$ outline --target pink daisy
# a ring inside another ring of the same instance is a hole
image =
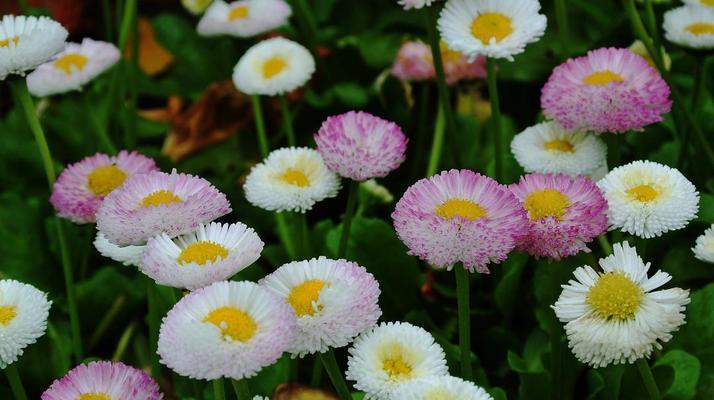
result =
[[[662,114],[668,113],[671,109],[670,92],[669,87],[656,70],[643,58],[626,49],[602,48],[590,52],[585,56],[569,60],[555,68],[548,81],[543,88],[541,96],[541,104],[546,116],[553,119],[567,129],[585,129],[598,133],[609,132],[620,133],[632,130],[642,130],[643,126],[662,121]]]
[[[158,170],[153,159],[147,157],[135,152],[129,152],[122,150],[115,156],[98,153],[68,166],[60,175],[54,185],[50,201],[60,217],[68,219],[75,223],[82,224],[95,222],[95,215],[105,196],[121,185],[130,176]]]
[[[127,179],[123,185],[108,195],[97,212],[97,227],[111,243],[121,246],[144,244],[148,239],[161,233],[173,237],[193,231],[202,223],[211,221],[230,212],[231,208],[226,196],[204,179],[186,174],[178,173],[174,170],[171,174],[157,172],[135,175]]]
[[[326,165],[341,176],[358,181],[363,181],[376,177],[383,177],[396,168],[405,160],[405,154],[408,140],[399,126],[394,123],[361,111],[352,111],[339,115],[328,117],[315,136],[318,151],[322,156]]]
[[[428,45],[420,41],[408,41],[401,46],[391,70],[392,75],[402,80],[409,81],[420,81],[435,79],[435,70],[431,50]],[[468,58],[461,53],[449,49],[445,43],[441,41],[440,46],[443,65],[447,83],[452,85],[463,79],[483,78],[486,76],[485,57],[479,55],[474,62],[468,62]]]
[[[469,170],[450,170],[419,181],[409,187],[397,204],[392,216],[398,236],[409,249],[409,254],[418,256],[436,268],[451,268],[459,261],[469,270],[488,274],[487,264],[504,261],[524,233],[527,220],[525,212],[509,189],[492,179]]]
[[[41,396],[42,400],[108,399],[147,400],[158,400],[163,398],[158,385],[151,377],[142,371],[119,362],[98,361],[78,365],[60,379],[55,381]]]
[[[607,230],[607,202],[595,183],[589,179],[581,176],[573,178],[563,174],[551,175],[534,173],[521,177],[520,181],[509,186],[510,189],[522,204],[530,219],[526,235],[518,242],[517,249],[538,257],[545,256],[558,260],[562,257],[570,256],[582,251],[589,252],[586,244]]]

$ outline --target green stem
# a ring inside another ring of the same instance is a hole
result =
[[[56,218],[55,222],[60,252],[61,262],[63,270],[63,274],[65,279],[65,286],[70,317],[70,326],[72,334],[72,341],[73,353],[78,363],[83,359],[83,352],[80,325],[80,319],[77,304],[73,273],[64,228],[64,221]]]
[[[104,315],[92,334],[89,340],[88,345],[89,350],[93,349],[99,342],[107,329],[121,310],[125,302],[126,298],[123,294],[117,297],[108,311]]]
[[[445,128],[445,120],[443,108],[439,107],[437,113],[429,161],[427,166],[426,177],[429,177],[435,174],[439,168],[442,152]]]
[[[157,352],[157,348],[159,332],[159,313],[158,294],[156,285],[154,281],[147,278],[145,280],[147,291],[148,314],[149,336],[149,342],[151,362],[151,373],[153,378],[160,383],[161,373]]]
[[[214,395],[214,399],[217,400],[225,400],[225,392],[223,378],[218,378],[214,380],[213,381]]]
[[[21,79],[13,83],[13,88],[17,99],[24,113],[27,122],[33,134],[38,147],[49,186],[51,191],[56,178],[55,171],[51,153],[38,117],[34,102],[31,97],[27,88],[26,79]]]
[[[112,23],[110,3],[109,0],[102,0],[102,10],[103,20],[105,31],[105,40],[108,42],[113,42],[113,36]]]
[[[470,307],[470,275],[463,265],[457,265],[455,266],[458,314],[459,343],[461,366],[461,377],[466,380],[471,381],[473,378],[473,374],[471,362],[471,358]]]
[[[203,400],[203,387],[198,380],[194,379],[191,379],[192,389],[194,393],[194,397],[198,400]]]
[[[647,392],[651,400],[660,400],[661,396],[651,370],[645,358],[641,358],[636,361],[637,366]]]
[[[237,400],[252,400],[250,393],[250,391],[247,380],[243,379],[239,380],[232,379],[231,382],[235,392]]]
[[[651,35],[653,47],[655,48],[655,51],[659,53],[659,56],[662,61],[662,65],[664,68],[664,61],[661,54],[662,47],[660,41],[658,30],[658,25],[654,9],[652,0],[645,0],[645,15],[646,15],[649,33]]]
[[[295,134],[294,134],[292,117],[287,100],[284,94],[278,95],[280,102],[281,108],[283,116],[283,120],[289,146],[294,147],[296,144]]]
[[[497,181],[502,182],[504,178],[503,173],[503,157],[505,153],[503,146],[503,141],[501,127],[501,117],[500,104],[497,83],[496,61],[490,57],[487,60],[487,74],[488,90],[492,111],[492,116],[494,139],[495,176]]]
[[[700,109],[703,90],[705,84],[706,66],[706,57],[697,57],[695,64],[693,94],[690,103],[695,118],[698,116]],[[689,130],[685,130],[681,132],[682,140],[678,161],[678,168],[682,168],[686,157],[686,152],[690,137]]]
[[[276,222],[277,224],[278,234],[282,242],[288,256],[292,261],[297,257],[296,248],[286,222],[285,216],[285,212],[276,212],[275,215]]]
[[[303,259],[309,259],[311,255],[311,250],[309,234],[309,229],[305,213],[297,213],[296,217],[296,221],[297,227],[299,231],[297,236],[300,238],[300,245],[301,255]]]
[[[15,400],[27,400],[27,396],[19,374],[16,367],[14,363],[5,366],[5,372],[9,382]]]
[[[561,338],[561,326],[560,322],[554,313],[551,312],[550,324],[551,324],[550,340],[551,348],[550,360],[551,388],[551,400],[559,400],[563,398],[563,387],[562,383],[563,373],[562,368],[563,346]],[[554,296],[557,299],[560,288],[560,282],[557,281],[557,274],[552,273]]]
[[[119,340],[116,348],[111,359],[115,362],[121,360],[123,356],[126,349],[130,342],[137,325],[135,321],[132,321],[127,327],[122,334]]]
[[[351,180],[349,186],[347,204],[345,214],[343,218],[343,226],[337,256],[338,260],[344,258],[346,254],[348,240],[350,233],[351,225],[357,202],[358,187],[359,183],[357,181]]]
[[[132,29],[132,20],[136,10],[137,0],[126,0],[123,5],[122,18],[120,23],[119,40],[119,47],[122,53],[126,48],[127,43]]]
[[[313,361],[313,368],[310,381],[310,387],[318,387],[321,385],[323,368],[318,354]]]
[[[89,92],[87,91],[82,97],[84,107],[94,131],[100,143],[103,150],[111,154],[116,154],[117,150],[111,139],[105,126],[98,118],[97,114],[93,111],[94,107],[89,98]]]
[[[260,152],[263,158],[267,157],[269,151],[269,147],[262,110],[260,98],[258,95],[252,95],[251,98],[253,109],[255,122],[257,133]]]
[[[565,0],[555,0],[556,19],[558,27],[558,31],[561,44],[562,57],[567,58],[570,53],[569,44],[569,32],[567,11],[566,2]]]
[[[605,233],[601,234],[603,235],[598,236],[598,241],[601,248],[606,256],[612,254],[613,250],[611,245]]]
[[[351,399],[351,394],[348,386],[340,370],[334,353],[332,349],[330,349],[326,352],[318,355],[331,381],[339,396],[343,400],[347,400]]]

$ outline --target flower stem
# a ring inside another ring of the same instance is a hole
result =
[[[292,116],[290,111],[288,102],[284,94],[280,94],[279,98],[282,112],[283,116],[283,120],[286,134],[288,142],[288,145],[292,147],[296,145],[296,141],[293,126]]]
[[[340,370],[334,353],[332,349],[330,349],[326,352],[318,355],[329,377],[339,396],[343,400],[347,400],[351,399],[350,391],[346,382]]]
[[[51,153],[38,117],[34,102],[29,93],[25,79],[14,82],[13,87],[17,100],[22,108],[27,122],[33,134],[38,147],[49,186],[51,191],[56,178],[56,176]]]
[[[292,237],[288,228],[286,221],[284,212],[276,212],[275,215],[276,222],[277,224],[278,234],[282,242],[286,252],[291,260],[295,259],[297,255],[295,246],[292,240]]]
[[[338,259],[344,258],[346,254],[348,239],[357,201],[358,183],[357,181],[351,180],[349,186],[347,204],[345,214],[343,220],[343,227],[340,240],[337,256]]]
[[[645,358],[641,358],[636,361],[637,366],[647,392],[651,400],[660,400],[661,396],[651,370]]]
[[[225,400],[225,392],[223,378],[218,378],[214,380],[213,381],[214,395],[214,399],[217,400]]]
[[[613,250],[611,245],[606,235],[607,234],[603,234],[599,236],[598,237],[598,241],[600,245],[601,248],[606,256],[612,254]]]
[[[563,345],[561,339],[561,326],[560,322],[555,314],[551,312],[550,325],[551,325],[550,338],[551,351],[550,358],[551,392],[551,400],[559,400],[563,398],[563,387],[562,383],[563,373],[562,367],[563,349]],[[557,279],[558,275],[552,271],[551,275],[555,300],[559,295],[560,283]]]
[[[661,51],[662,49],[659,36],[658,29],[658,25],[654,9],[652,0],[645,0],[645,14],[647,19],[648,29],[652,39],[652,43],[655,49],[655,51],[659,52],[659,56],[661,59]],[[662,64],[664,61],[662,58]],[[664,67],[664,64],[661,65]]]
[[[296,224],[299,231],[297,235],[300,239],[300,247],[301,257],[304,259],[309,259],[311,255],[311,250],[308,225],[306,215],[305,213],[296,213]]]
[[[558,31],[561,44],[561,48],[562,56],[564,59],[568,57],[570,53],[569,44],[569,32],[567,11],[566,2],[565,0],[555,0],[555,4],[556,18],[558,26]]]
[[[503,178],[503,157],[505,153],[503,147],[503,142],[501,126],[501,117],[500,104],[497,83],[496,61],[490,57],[487,60],[487,76],[488,90],[492,111],[492,116],[494,137],[495,171],[495,177],[497,181],[502,182]]]
[[[471,381],[473,375],[471,362],[470,309],[470,275],[468,271],[464,266],[458,265],[454,267],[456,275],[457,304],[458,308],[458,317],[459,343],[461,363],[461,377],[466,380]]]
[[[703,90],[705,85],[706,67],[706,57],[697,57],[695,64],[693,93],[691,99],[690,104],[694,117],[698,117],[700,109]],[[677,166],[681,169],[685,160],[686,152],[690,137],[689,130],[685,130],[681,133],[682,141]]]
[[[238,380],[232,379],[231,382],[235,392],[237,400],[251,400],[252,398],[250,394],[250,390],[248,386],[248,382],[244,379]]]
[[[94,107],[89,98],[89,91],[82,95],[84,108],[95,133],[103,150],[111,154],[116,154],[117,150],[110,137],[106,128],[98,118],[96,113],[93,111]]]
[[[96,346],[121,310],[125,303],[126,298],[123,294],[116,297],[110,308],[106,312],[90,337],[87,347],[89,352]]]
[[[149,339],[151,367],[151,376],[158,382],[160,382],[161,375],[160,366],[157,353],[157,349],[159,330],[158,294],[156,284],[152,280],[147,278],[146,280],[148,311]]]
[[[269,150],[268,140],[267,137],[260,99],[258,95],[252,95],[251,97],[257,133],[260,151],[263,158],[267,157]]]
[[[14,363],[6,366],[5,371],[7,377],[15,400],[27,400],[27,396],[19,374],[16,367]]]
[[[431,150],[426,173],[426,177],[429,177],[435,174],[439,168],[442,152],[445,128],[445,120],[443,108],[439,107],[437,113]]]
[[[111,360],[115,362],[121,360],[127,347],[130,342],[137,325],[136,321],[132,321],[127,327],[122,334],[120,338]]]

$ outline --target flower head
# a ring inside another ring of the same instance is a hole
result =
[[[215,0],[207,9],[199,22],[197,29],[198,33],[204,36],[229,35],[237,37],[252,37],[275,29],[286,24],[292,13],[291,7],[284,0],[241,0],[228,3],[222,0]]]
[[[714,2],[709,7],[705,7],[696,5],[687,5],[668,11],[664,14],[664,20],[663,27],[665,32],[665,36],[668,40],[681,46],[698,49],[710,49],[714,48]]]
[[[428,376],[430,377],[421,378],[404,384],[394,391],[391,400],[420,400],[453,399],[486,400],[493,400],[493,398],[482,388],[468,381],[451,376]]]
[[[391,71],[392,75],[403,81],[420,81],[434,79],[435,75],[432,52],[429,46],[420,40],[404,42],[400,48]],[[485,57],[481,55],[471,62],[461,52],[450,50],[444,41],[440,41],[440,51],[447,83],[454,84],[463,79],[483,78],[486,76]]]
[[[28,345],[35,343],[37,339],[44,335],[50,308],[52,302],[47,299],[47,295],[33,286],[13,280],[0,280],[0,339],[0,368],[4,368],[8,365],[14,363],[21,356]]]
[[[398,4],[402,6],[405,10],[414,9],[420,9],[426,6],[430,6],[431,4],[434,0],[398,0]]]
[[[714,263],[714,223],[701,235],[697,238],[695,246],[692,250],[696,258],[703,261],[710,263]]]
[[[63,49],[68,34],[67,30],[57,22],[47,17],[33,17],[5,15],[0,22],[0,80],[4,80],[8,74],[18,74],[22,75],[48,60]]]
[[[98,231],[93,243],[98,252],[103,256],[128,266],[139,266],[142,255],[147,245],[130,245],[120,246],[110,242],[102,232]]]

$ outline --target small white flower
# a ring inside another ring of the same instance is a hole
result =
[[[33,286],[13,280],[0,280],[0,368],[4,368],[8,365],[13,363],[21,356],[28,345],[35,343],[38,338],[44,335],[52,301],[47,300],[47,295]]]
[[[484,389],[470,382],[451,376],[432,376],[414,380],[404,384],[397,389],[390,398],[390,400],[476,400],[493,400],[493,397],[488,394]]]
[[[227,3],[221,0],[215,0],[208,8],[199,22],[197,29],[198,33],[203,36],[230,35],[237,37],[252,37],[277,28],[286,24],[292,12],[291,8],[284,0],[243,0]]]
[[[663,26],[665,33],[665,37],[670,41],[685,47],[700,49],[709,49],[714,48],[714,7],[706,7],[695,5],[687,5],[668,11],[664,15],[664,21]]]
[[[18,74],[22,75],[48,60],[63,49],[68,34],[67,30],[57,22],[47,17],[33,17],[4,15],[0,21],[0,80],[4,80],[8,74]]]
[[[400,5],[406,10],[413,9],[420,9],[426,6],[430,6],[431,4],[434,0],[399,0],[398,3]]]
[[[710,263],[714,263],[714,223],[701,235],[696,239],[696,245],[692,250],[696,258],[703,261]]]
[[[128,266],[130,265],[137,266],[140,264],[142,254],[146,246],[144,245],[132,245],[120,246],[110,242],[101,231],[98,231],[94,242],[94,246],[102,256],[109,258]]]

